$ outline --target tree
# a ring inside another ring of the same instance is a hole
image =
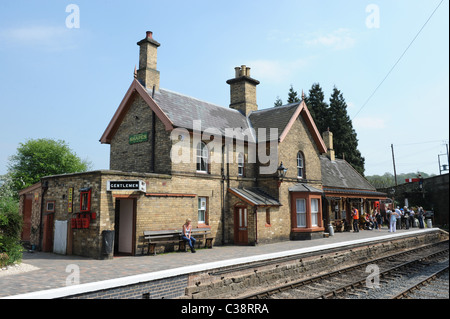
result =
[[[305,102],[312,116],[320,134],[326,131],[328,127],[329,118],[328,114],[328,105],[324,101],[324,94],[321,87],[319,83],[314,83],[311,88],[309,92],[309,96],[305,97]]]
[[[295,91],[294,90],[292,84],[291,84],[288,95],[288,101],[287,99],[288,104],[293,103],[297,103],[301,101],[300,98],[297,97],[298,93]]]
[[[22,257],[22,246],[20,243],[20,237],[22,229],[22,217],[19,213],[19,204],[12,194],[14,194],[11,188],[11,180],[8,174],[0,177],[0,180],[2,180],[2,184],[0,184],[0,267],[20,261]]]
[[[278,107],[283,105],[283,103],[280,97],[278,95],[277,98],[274,104],[274,107]]]
[[[333,134],[333,146],[336,154],[340,157],[345,157],[345,160],[362,175],[364,175],[364,166],[365,160],[358,149],[358,141],[356,132],[353,128],[352,123],[347,113],[347,105],[341,92],[334,86],[330,101],[328,112],[328,125],[330,130]]]
[[[44,176],[87,171],[90,167],[91,163],[85,160],[81,160],[75,153],[73,153],[65,141],[60,140],[56,141],[51,139],[32,139],[24,143],[20,143],[16,154],[10,157],[8,167],[8,171],[12,181],[12,188],[17,192],[22,189],[32,185],[40,180]]]
[[[396,184],[395,183],[394,176],[390,173],[386,172],[383,176],[378,175],[366,176],[366,178],[372,186],[373,186],[378,189],[381,188],[387,188],[392,186]]]

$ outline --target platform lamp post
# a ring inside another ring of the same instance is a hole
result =
[[[278,179],[278,187],[280,187],[281,183],[282,183],[287,171],[287,168],[284,167],[282,161],[277,169]]]

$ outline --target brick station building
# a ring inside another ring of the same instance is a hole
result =
[[[215,244],[253,245],[285,240],[311,239],[321,237],[328,224],[341,217],[334,214],[330,200],[342,203],[339,211],[348,210],[348,198],[357,198],[368,211],[372,207],[366,197],[381,199],[386,195],[376,192],[364,178],[353,170],[348,178],[350,184],[328,185],[323,181],[334,181],[326,174],[335,174],[331,166],[350,166],[346,161],[334,159],[331,132],[319,133],[304,101],[277,107],[258,110],[256,88],[259,82],[250,76],[250,68],[243,66],[235,68],[235,76],[226,82],[230,87],[230,107],[218,106],[192,97],[160,88],[160,73],[156,67],[158,42],[154,40],[151,32],[147,32],[146,37],[137,43],[140,47],[139,66],[128,90],[100,139],[101,144],[110,144],[110,169],[90,172],[44,177],[39,183],[20,192],[21,208],[25,223],[23,239],[45,251],[86,256],[96,258],[111,258],[113,254],[137,255],[144,252],[143,231],[180,229],[187,218],[192,219],[194,227],[210,228]],[[105,243],[114,246],[113,253],[105,252]],[[324,186],[332,187],[333,191],[327,195]],[[165,246],[158,250],[170,250],[174,248]],[[355,195],[354,190],[362,190]]]

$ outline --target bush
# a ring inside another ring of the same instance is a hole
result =
[[[22,255],[23,247],[21,246],[20,239],[22,228],[22,218],[18,212],[18,202],[12,198],[8,197],[0,197],[0,262],[1,266],[19,262],[22,260]]]

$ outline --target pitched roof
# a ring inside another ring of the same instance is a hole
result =
[[[178,93],[163,89],[156,91],[153,95],[151,90],[144,88],[137,79],[134,79],[108,126],[100,139],[101,143],[110,143],[127,112],[131,103],[133,94],[139,94],[162,122],[167,130],[171,130],[175,127],[180,127],[192,130],[195,126],[193,121],[201,121],[201,132],[210,127],[218,130],[222,136],[226,136],[226,129],[234,130],[234,133],[242,133],[244,139],[250,142],[257,142],[258,128],[266,128],[266,136],[261,137],[263,141],[268,141],[267,137],[270,137],[270,128],[278,128],[278,141],[281,143],[300,114],[305,121],[318,148],[320,153],[325,153],[327,149],[308,110],[304,101],[283,106],[260,110],[250,113],[248,118],[236,110],[220,106]],[[240,137],[232,136],[236,139]]]
[[[257,134],[259,128],[266,128],[266,140],[270,140],[270,128],[274,128],[278,129],[278,133],[276,138],[279,139],[292,117],[299,107],[301,103],[294,103],[283,106],[275,107],[260,110],[249,113],[249,119],[252,124],[254,129]],[[261,136],[258,137],[261,139]]]
[[[266,193],[262,189],[255,187],[250,188],[229,188],[228,191],[247,203],[253,206],[282,206],[280,202]]]
[[[376,191],[376,189],[346,161],[342,159],[335,159],[335,161],[331,161],[327,156],[321,155],[320,158],[321,164],[322,182],[324,190],[339,189],[348,189],[366,191]]]
[[[320,189],[316,188],[304,183],[298,183],[288,189],[291,192],[305,192],[314,193],[318,193],[322,194],[324,192]]]
[[[202,132],[208,128],[213,128],[218,129],[223,136],[225,136],[225,129],[229,128],[234,129],[241,129],[244,131],[250,128],[247,118],[238,111],[230,108],[226,108],[191,97],[164,89],[161,89],[154,94],[154,100],[176,127],[182,127],[190,130],[194,129],[194,121],[200,121],[201,126],[200,128]],[[248,131],[248,136],[250,141],[254,142],[254,136]],[[151,96],[151,91],[147,91]]]
[[[301,102],[293,103],[282,106],[265,109],[252,112],[249,114],[249,118],[257,134],[258,132],[258,128],[266,128],[266,141],[270,140],[270,128],[278,128],[278,141],[282,142],[290,130],[296,119],[300,116],[303,118],[318,148],[320,153],[325,153],[327,150],[326,146],[303,99]],[[258,139],[262,139],[259,135]]]

